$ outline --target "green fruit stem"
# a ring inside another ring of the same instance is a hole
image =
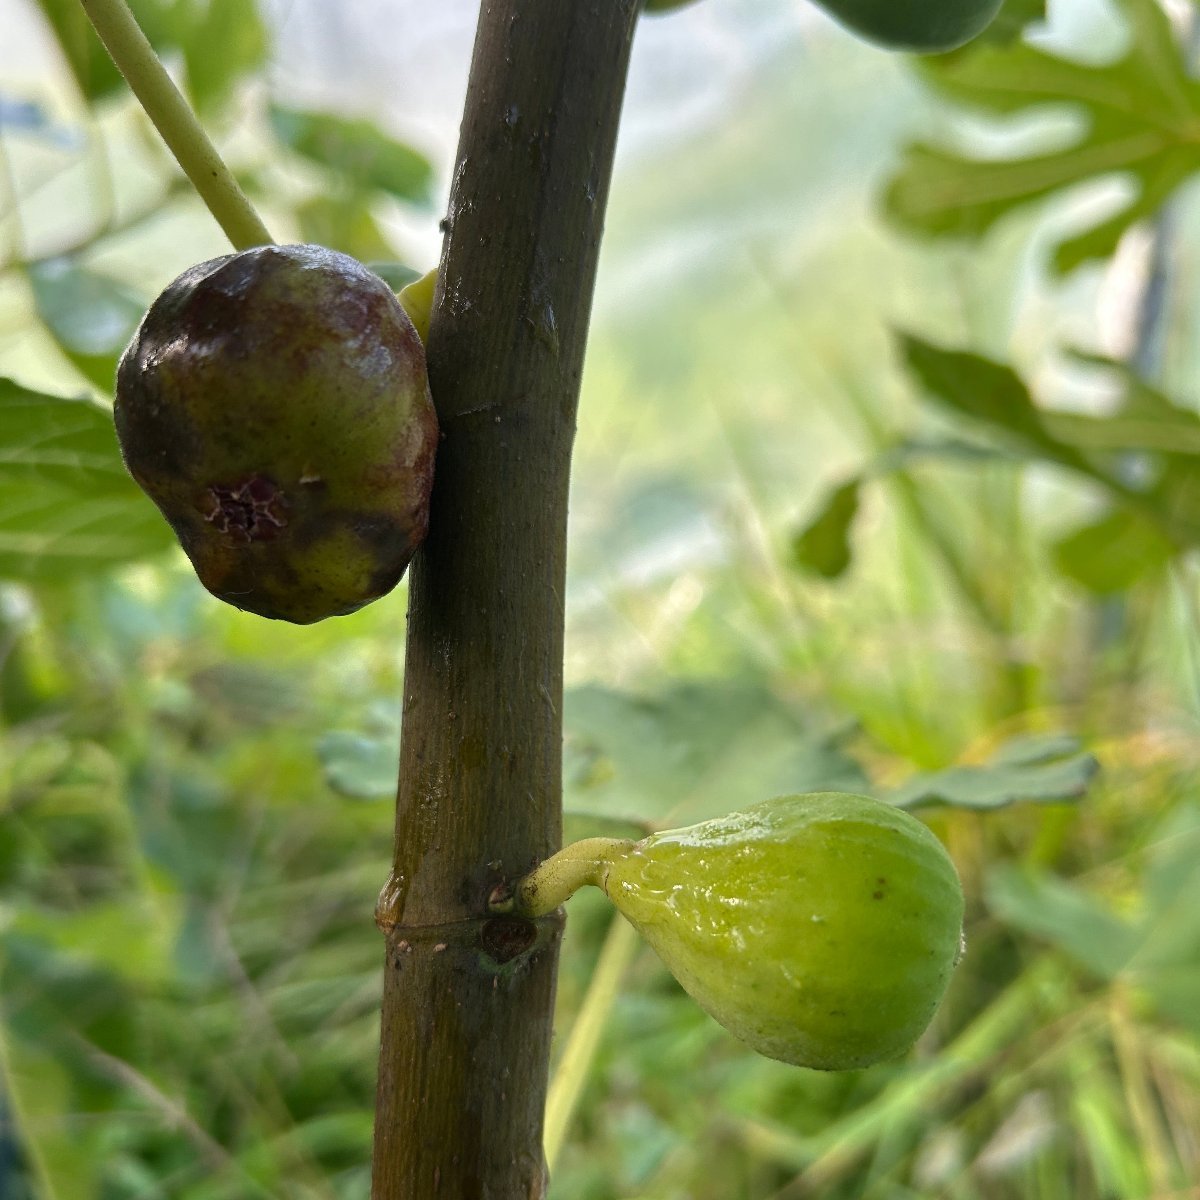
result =
[[[598,837],[573,843],[544,861],[533,871],[519,880],[508,894],[502,894],[493,899],[490,905],[493,912],[510,913],[532,919],[552,913],[582,886],[591,885],[603,888],[608,867],[631,850],[635,844],[632,840]]]
[[[124,0],[81,0],[82,6],[114,62],[180,166],[236,250],[271,244],[273,239],[155,53]]]

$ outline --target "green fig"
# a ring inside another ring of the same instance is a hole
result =
[[[963,895],[953,863],[932,831],[905,812],[868,797],[835,792],[781,797],[731,815],[630,843],[597,838],[567,847],[517,884],[511,907],[532,916],[550,910],[581,883],[596,883],[651,945],[691,997],[730,1032],[762,1054],[791,1064],[830,1070],[858,1068],[896,1056],[910,1047],[932,1020],[961,951]]]
[[[944,52],[961,46],[979,34],[993,21],[1004,0],[816,0],[817,4],[843,25],[868,40],[888,48],[926,53]]]
[[[125,466],[170,522],[205,588],[240,609],[301,624],[356,610],[395,587],[426,531],[438,431],[429,391],[422,342],[391,289],[355,259],[313,245],[267,245],[199,263],[176,278],[152,304],[119,363],[114,417]]]

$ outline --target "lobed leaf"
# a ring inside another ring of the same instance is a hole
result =
[[[1065,273],[1087,261],[1108,257],[1128,227],[1155,213],[1198,167],[1193,145],[1200,134],[1200,83],[1192,79],[1167,17],[1155,0],[1118,0],[1131,31],[1128,51],[1117,61],[1097,66],[1073,62],[1025,43],[1003,46],[981,44],[955,54],[926,61],[920,69],[925,83],[944,97],[997,116],[1032,115],[1051,105],[1068,105],[1083,117],[1082,130],[1065,148],[1008,159],[983,159],[920,143],[910,145],[885,194],[885,210],[902,227],[920,235],[978,238],[1008,214],[1075,185],[1118,175],[1131,180],[1136,192],[1117,213],[1059,244],[1052,259],[1056,270]]]
[[[890,803],[906,809],[930,804],[979,810],[991,810],[1024,801],[1053,803],[1076,800],[1083,795],[1100,766],[1092,754],[1080,751],[1075,740],[1062,734],[1035,739],[1025,738],[1000,748],[989,762],[981,765],[963,765],[916,776],[886,797]]]
[[[1104,487],[1115,502],[1157,528],[1158,535],[1175,549],[1200,543],[1200,485],[1197,481],[1195,451],[1200,419],[1126,373],[1127,392],[1119,410],[1110,417],[1098,417],[1039,410],[1026,386],[1012,369],[977,355],[940,348],[912,337],[901,339],[909,365],[932,399],[956,414],[973,419],[1025,454],[1075,471]],[[1139,450],[1154,451],[1147,461],[1149,482],[1136,487],[1126,481],[1129,453]],[[1178,434],[1174,448],[1165,447],[1158,423]],[[1154,556],[1153,545],[1145,551]]]
[[[1082,466],[1082,460],[1077,451],[1051,435],[1027,387],[1012,368],[975,354],[941,348],[916,337],[900,334],[899,341],[908,368],[923,386],[929,397],[957,414],[971,418],[1003,434],[1017,449],[1072,467]]]
[[[825,790],[860,792],[868,789],[862,767],[839,746],[839,732],[816,728],[795,709],[757,680],[708,680],[677,683],[657,695],[641,696],[599,686],[571,689],[564,698],[564,809],[633,824],[678,825],[707,819],[773,795]]]

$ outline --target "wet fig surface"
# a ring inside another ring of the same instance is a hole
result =
[[[144,318],[119,364],[114,417],[125,466],[170,522],[203,585],[222,600],[262,616],[306,623],[353,611],[395,587],[426,531],[437,431],[421,341],[389,286],[354,259],[316,245],[263,246],[211,260],[188,269],[163,291]]]
[[[853,1069],[895,1056],[911,1046],[931,1021],[960,952],[964,900],[955,867],[933,832],[905,812],[871,798],[837,793],[782,797],[726,817],[644,839],[605,863],[595,879],[657,952],[690,996],[732,1033],[763,1054],[789,1063],[823,1069]]]

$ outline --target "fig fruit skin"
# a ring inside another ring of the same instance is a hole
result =
[[[220,599],[261,616],[305,624],[354,611],[396,586],[426,532],[438,432],[420,339],[389,286],[351,257],[316,245],[267,245],[209,260],[183,272],[155,299],[119,363],[113,418],[128,471],[169,521],[204,586]]]
[[[663,13],[689,5],[696,0],[644,0],[644,10],[648,13]]]
[[[960,47],[987,28],[1001,8],[1003,0],[814,0],[817,4],[841,24],[867,40],[889,49],[928,53],[941,53]]]
[[[961,952],[964,899],[955,866],[933,832],[907,813],[871,798],[836,792],[781,797],[726,817],[647,838],[607,864],[602,885],[620,912],[634,924],[694,1000],[735,1036],[769,1058],[826,1071],[854,1069],[897,1056],[912,1045],[931,1021]]]

